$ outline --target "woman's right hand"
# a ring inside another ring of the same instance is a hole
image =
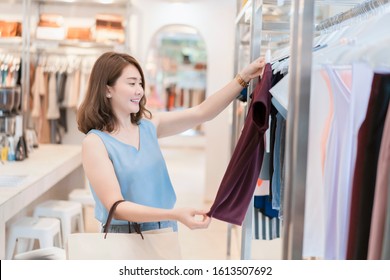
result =
[[[249,82],[252,79],[258,76],[262,76],[263,71],[266,64],[265,59],[264,57],[259,57],[240,71],[240,76],[242,77],[245,82]]]
[[[199,210],[191,208],[175,208],[177,209],[173,209],[174,215],[177,218],[175,219],[188,227],[188,228],[193,229],[203,229],[208,227],[211,221],[210,217],[206,215],[208,211],[203,210]]]

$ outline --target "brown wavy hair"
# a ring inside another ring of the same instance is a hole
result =
[[[145,81],[143,72],[141,66],[135,58],[127,54],[112,52],[106,52],[99,57],[92,68],[85,97],[77,112],[77,117],[78,129],[85,134],[86,134],[92,129],[111,132],[116,129],[117,119],[115,115],[110,102],[106,97],[107,86],[114,86],[117,80],[121,75],[124,68],[130,64],[137,68],[142,78],[142,86],[145,91]],[[140,110],[136,113],[130,115],[131,121],[133,123],[138,123],[142,117],[146,117],[151,118],[152,115],[150,111],[145,108],[146,100],[145,94],[140,101]]]

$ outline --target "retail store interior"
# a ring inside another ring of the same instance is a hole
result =
[[[85,136],[77,129],[76,112],[84,97],[92,65],[99,55],[108,51],[125,52],[135,57],[143,67],[146,84],[147,107],[151,112],[183,110],[196,106],[235,77],[239,70],[259,55],[275,58],[285,58],[290,56],[294,18],[294,1],[281,0],[145,0],[0,0],[0,152],[0,259],[48,257],[28,253],[42,248],[37,241],[32,245],[12,243],[11,226],[24,218],[33,216],[37,206],[48,200],[71,200],[69,195],[76,189],[90,189],[81,164],[81,144]],[[177,197],[176,206],[210,209],[245,122],[249,99],[248,92],[255,90],[253,84],[214,119],[178,135],[159,139],[161,147]],[[207,229],[191,230],[179,223],[179,234],[183,259],[234,259],[321,259],[321,257],[302,254],[302,238],[297,237],[299,249],[292,254],[284,252],[293,246],[283,239],[283,220],[278,221],[282,227],[276,236],[259,237],[252,200],[243,225],[233,225],[214,218]],[[334,0],[315,0],[312,13],[313,37],[321,46],[320,35],[333,32],[332,27],[319,31],[314,28],[332,17],[345,13],[366,2],[372,3],[354,19],[360,24],[371,15],[367,11],[376,10],[374,16],[388,12],[388,1]],[[83,209],[84,231],[97,233],[100,228],[94,217],[92,196],[72,200],[81,203]],[[54,86],[49,82],[57,79],[55,104],[51,103],[52,97],[41,88],[46,78],[47,87]],[[279,69],[288,69],[288,59],[280,62]],[[303,234],[303,224],[300,229],[290,229],[295,234]],[[63,251],[52,258],[64,258]],[[78,228],[72,219],[72,228]]]

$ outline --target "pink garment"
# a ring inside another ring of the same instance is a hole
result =
[[[32,87],[33,105],[31,112],[31,116],[34,118],[39,118],[41,113],[41,96],[47,95],[46,90],[46,86],[43,68],[42,66],[37,66],[35,72],[35,76]]]
[[[76,108],[77,106],[79,96],[80,88],[80,77],[81,73],[79,69],[76,69],[72,74],[73,77],[71,87],[69,93],[67,106],[70,108]]]
[[[334,104],[332,89],[330,80],[325,70],[321,70],[321,74],[323,78],[326,83],[328,89],[329,99],[329,103],[328,116],[323,130],[321,144],[321,155],[322,171],[324,175],[324,172],[325,166],[326,150],[329,134],[330,128],[332,121],[334,109],[333,102]]]
[[[384,226],[386,222],[386,212],[388,200],[388,187],[390,179],[390,105],[389,105],[383,133],[378,161],[375,192],[373,208],[369,242],[368,259],[375,260],[381,259],[382,250],[384,235]]]
[[[48,103],[47,114],[46,116],[48,120],[55,120],[60,118],[59,106],[57,97],[56,88],[56,77],[54,72],[50,72],[52,73],[49,73],[49,77],[48,96]]]

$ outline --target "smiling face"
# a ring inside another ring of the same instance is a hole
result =
[[[138,70],[134,65],[128,64],[123,70],[119,78],[118,78],[113,86],[107,86],[107,90],[106,95],[111,101],[112,108],[118,116],[123,115],[127,116],[132,113],[137,113],[140,109],[140,104],[141,99],[144,95],[144,92],[141,75]]]

